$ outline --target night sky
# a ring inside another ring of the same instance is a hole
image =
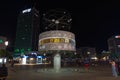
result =
[[[72,26],[70,31],[74,33],[76,36],[76,40],[77,48],[82,47],[86,47],[84,46],[91,47],[96,47],[96,49],[100,51],[103,50],[107,50],[107,39],[113,35],[116,35],[120,34],[120,7],[119,3],[112,1],[107,2],[103,1],[98,1],[86,0],[82,0],[84,1],[79,0],[79,2],[75,0],[36,0],[14,0],[2,0],[4,1],[0,1],[0,35],[3,36],[1,35],[8,37],[9,42],[10,40],[10,45],[8,46],[13,46],[15,38],[16,29],[17,23],[17,19],[19,12],[26,8],[28,8],[34,5],[39,11],[41,15],[47,11],[51,9],[61,8],[67,10],[71,14],[72,18]],[[42,16],[39,17],[42,18]],[[42,23],[42,21],[39,22]]]

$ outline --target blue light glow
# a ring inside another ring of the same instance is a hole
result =
[[[37,56],[37,58],[42,58],[42,56]]]

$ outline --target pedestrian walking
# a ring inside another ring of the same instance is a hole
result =
[[[11,67],[14,68],[14,60],[12,60],[11,63]]]
[[[87,71],[88,73],[89,65],[89,61],[90,60],[86,59],[84,61],[84,67],[85,71]]]
[[[117,76],[117,71],[116,64],[114,60],[110,60],[109,63],[110,63],[112,68],[112,72],[113,76],[117,77],[118,75]]]

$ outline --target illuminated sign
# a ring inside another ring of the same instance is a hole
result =
[[[75,43],[70,39],[62,38],[50,38],[48,39],[44,39],[39,41],[39,44],[42,45],[46,43],[73,43],[71,42]]]
[[[26,9],[21,12],[23,13],[27,13],[31,11],[31,8],[27,9]]]

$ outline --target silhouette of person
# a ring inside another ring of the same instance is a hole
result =
[[[112,68],[112,72],[113,76],[117,77],[118,75],[117,76],[117,71],[116,64],[114,60],[110,60],[109,63],[110,63]]]

